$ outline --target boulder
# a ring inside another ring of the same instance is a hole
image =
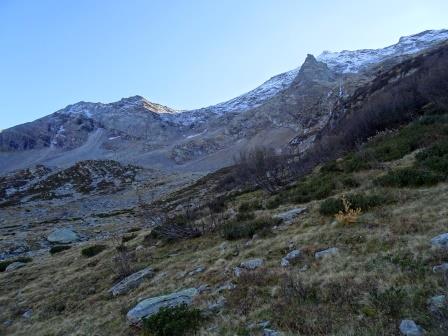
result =
[[[13,271],[20,268],[25,266],[26,264],[27,263],[20,262],[16,262],[18,261],[14,262],[8,265],[5,270],[7,272]]]
[[[440,248],[448,248],[448,233],[443,233],[445,234],[441,234],[431,239],[431,244],[433,247]]]
[[[253,270],[263,265],[264,261],[263,259],[259,258],[253,258],[255,259],[244,260],[246,261],[241,262],[240,267],[249,270]]]
[[[284,223],[291,223],[293,219],[299,215],[307,210],[306,208],[295,208],[288,210],[289,211],[282,212],[273,216],[275,218],[281,219]]]
[[[448,307],[448,299],[446,295],[438,295],[429,299],[428,302],[429,310],[434,313],[438,312],[439,311]]]
[[[124,294],[137,287],[141,284],[144,279],[154,276],[154,270],[148,267],[130,275],[119,282],[112,287],[109,291],[111,295],[115,296]]]
[[[166,295],[155,297],[145,299],[140,302],[133,308],[127,313],[127,319],[129,323],[133,325],[137,325],[141,323],[142,319],[153,315],[157,313],[163,307],[174,307],[183,304],[191,305],[193,299],[198,293],[197,288],[190,288],[184,290]]]
[[[54,230],[48,235],[47,240],[52,243],[63,244],[67,244],[75,242],[79,240],[79,236],[73,231],[69,229],[64,228],[62,229],[56,229]]]
[[[418,325],[412,320],[402,320],[399,327],[401,333],[406,336],[420,336],[424,335],[424,331],[422,327]]]
[[[301,254],[300,250],[294,250],[290,252],[286,255],[286,256],[282,258],[281,262],[281,266],[284,267],[286,267],[290,265],[290,261],[291,262],[299,258],[300,258]]]
[[[339,249],[335,247],[331,247],[333,248],[324,249],[326,250],[319,251],[315,253],[315,258],[318,259],[322,259],[331,256],[333,256],[339,253]]]
[[[444,263],[439,265],[434,266],[432,270],[433,270],[434,273],[444,273],[448,272],[448,263]]]

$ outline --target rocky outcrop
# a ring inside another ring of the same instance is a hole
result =
[[[69,244],[75,242],[79,240],[79,238],[78,234],[71,230],[69,229],[64,228],[60,229],[56,229],[54,230],[48,235],[47,240],[52,243],[57,244]]]
[[[443,233],[431,239],[431,245],[436,248],[448,248],[448,233]]]
[[[188,305],[192,303],[193,299],[198,293],[197,288],[190,288],[184,290],[166,295],[155,297],[145,299],[141,301],[133,308],[127,313],[127,319],[130,324],[136,325],[140,324],[143,318],[156,314],[162,307],[173,307],[178,306],[182,304],[186,304]]]
[[[322,259],[333,256],[337,255],[339,253],[339,249],[335,247],[332,247],[315,253],[315,258],[318,259]]]
[[[16,270],[25,266],[26,266],[26,263],[16,261],[8,265],[5,270],[6,272],[10,272]]]
[[[132,274],[122,280],[113,286],[109,291],[110,294],[114,296],[125,294],[134,289],[138,287],[144,280],[154,276],[154,272],[153,269],[148,267]]]
[[[273,216],[275,218],[281,219],[284,223],[288,224],[292,222],[294,218],[303,213],[308,209],[305,208],[294,208],[287,211],[283,212],[282,212]]]
[[[291,262],[293,262],[301,257],[301,251],[299,250],[294,250],[290,252],[286,255],[286,256],[282,258],[281,262],[281,266],[283,267],[287,267],[289,266]]]
[[[399,327],[401,334],[407,336],[420,336],[424,335],[424,331],[422,327],[418,325],[412,320],[402,320]]]
[[[260,258],[255,258],[253,259],[249,259],[242,262],[241,262],[239,266],[234,268],[234,272],[235,276],[239,277],[242,273],[242,272],[247,271],[254,270],[260,267],[264,264],[264,260]]]

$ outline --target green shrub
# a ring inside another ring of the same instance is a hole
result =
[[[270,198],[266,203],[266,209],[274,209],[278,208],[278,207],[281,203],[281,198],[278,196],[277,196]]]
[[[125,243],[136,238],[138,236],[135,234],[129,234],[131,235],[126,235],[122,237],[122,243]]]
[[[416,157],[417,163],[421,166],[428,168],[436,172],[442,173],[446,175],[448,174],[448,141],[444,141],[434,145],[427,149],[417,154]]]
[[[241,212],[248,212],[250,211],[262,209],[262,204],[260,200],[255,200],[255,201],[248,202],[250,201],[244,202],[242,202],[238,208],[238,211]]]
[[[55,245],[57,246],[52,246],[49,251],[50,254],[55,254],[69,249],[72,247],[69,245]]]
[[[341,178],[341,181],[344,187],[352,188],[356,188],[360,186],[360,183],[354,178],[350,176],[346,176]]]
[[[94,256],[100,253],[108,247],[105,245],[100,244],[96,244],[82,249],[81,254],[84,256],[89,258]]]
[[[429,186],[434,185],[444,180],[444,176],[430,171],[425,170],[418,168],[412,167],[410,168],[404,168],[391,171],[385,175],[380,177],[375,180],[375,184],[383,186],[392,187],[410,187]]]
[[[137,227],[134,227],[129,229],[128,228],[127,233],[132,233],[136,232],[141,231],[141,228]]]
[[[322,173],[329,173],[338,172],[342,172],[343,170],[338,164],[335,160],[325,163],[321,168],[320,171]]]
[[[240,222],[243,221],[251,220],[255,218],[255,214],[252,212],[238,212],[236,216],[236,220]]]
[[[289,194],[292,201],[299,203],[304,203],[309,201],[322,199],[328,197],[332,193],[336,186],[334,181],[331,176],[323,176],[317,175],[297,184],[298,185],[289,190]]]
[[[354,153],[356,154],[351,154],[347,156],[345,160],[343,161],[342,166],[344,171],[350,173],[362,170],[364,170],[372,168],[372,165],[370,161],[361,155],[361,153]]]
[[[159,312],[143,320],[143,336],[179,336],[192,334],[198,331],[203,320],[199,309],[194,309],[190,308],[185,304],[175,307],[164,307],[159,310]]]
[[[245,238],[250,238],[256,233],[270,228],[280,223],[278,219],[271,218],[265,217],[267,218],[258,218],[244,222],[232,221],[225,223],[222,228],[222,234],[225,239],[230,240],[235,240]]]
[[[378,310],[384,314],[391,317],[396,318],[400,317],[400,314],[405,304],[405,300],[407,296],[405,292],[399,288],[391,287],[383,291],[373,290],[369,292],[369,300],[370,304],[374,306]]]
[[[6,260],[0,261],[0,272],[4,272],[9,265],[15,262],[20,262],[27,263],[32,261],[32,258],[28,257],[21,257],[14,259],[10,260]]]
[[[366,194],[358,193],[356,194],[351,194],[347,195],[347,199],[350,203],[350,208],[355,210],[359,208],[363,211],[366,211],[372,208],[383,204],[391,200],[387,197],[375,194]],[[340,211],[344,211],[343,203],[341,198],[329,198],[321,202],[319,212],[323,215],[335,215]]]

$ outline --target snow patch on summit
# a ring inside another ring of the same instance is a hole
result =
[[[373,64],[379,63],[393,57],[408,55],[414,54],[448,39],[448,30],[429,30],[421,33],[400,38],[398,43],[382,49],[366,49],[351,51],[346,50],[339,52],[335,52],[325,51],[317,57],[317,60],[326,63],[330,69],[340,73],[356,73]]]

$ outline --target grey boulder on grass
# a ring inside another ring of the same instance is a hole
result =
[[[127,319],[130,325],[137,325],[141,324],[142,320],[147,317],[157,314],[162,307],[175,307],[184,304],[190,305],[192,302],[194,297],[198,294],[198,290],[195,288],[190,288],[184,290],[166,295],[155,297],[145,299],[141,301],[133,308],[127,313]]]
[[[109,291],[110,294],[114,296],[121,295],[126,293],[133,289],[138,287],[142,283],[144,279],[154,276],[154,270],[148,267],[132,274],[122,280],[113,286]]]
[[[65,244],[67,244],[75,242],[79,240],[79,236],[73,231],[69,229],[63,228],[61,229],[56,229],[51,232],[47,238],[48,241],[52,243]]]

